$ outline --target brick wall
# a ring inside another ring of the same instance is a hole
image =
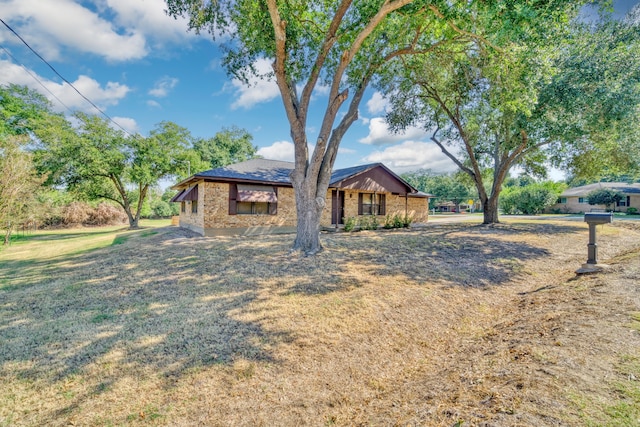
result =
[[[404,196],[393,195],[386,192],[386,215],[392,215],[398,214],[404,217],[406,208],[414,223],[425,223],[428,219],[428,198],[414,198],[410,197],[406,200]],[[361,191],[353,190],[345,190],[344,215],[345,218],[355,217],[358,218],[358,195]],[[321,226],[331,227],[331,190],[328,190],[326,198],[326,206],[322,214]],[[384,216],[377,216],[381,225],[384,221]]]
[[[204,235],[239,234],[259,234],[277,231],[275,228],[289,231],[296,226],[296,211],[294,189],[287,187],[277,187],[278,204],[276,215],[229,215],[229,184],[200,181],[198,191],[198,213],[191,213],[191,202],[186,202],[186,212],[180,212],[180,226],[185,227]],[[386,194],[386,215],[405,215],[405,207],[415,223],[425,223],[428,218],[428,198],[415,198]],[[345,190],[344,218],[358,217],[358,190]],[[321,217],[321,226],[331,227],[331,191],[327,191],[326,204]],[[384,216],[379,216],[380,225],[384,222]]]
[[[185,201],[185,212],[180,211],[180,226],[190,229],[201,234],[204,234],[204,195],[203,189],[205,182],[202,180],[198,182],[198,194],[197,213],[192,213],[192,201]]]

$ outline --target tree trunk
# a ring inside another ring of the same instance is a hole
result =
[[[483,224],[494,224],[499,223],[498,212],[498,197],[493,195],[483,202],[483,210],[484,208],[483,217]]]
[[[123,206],[128,218],[129,224],[129,229],[135,229],[139,228],[138,225],[138,221],[136,217],[131,213],[131,211],[130,207],[125,207]]]
[[[491,195],[484,204],[484,219],[483,224],[497,224],[500,222],[498,218],[498,198]]]
[[[130,221],[130,225],[129,229],[138,229],[139,227],[139,218],[137,217],[130,217],[129,223]]]
[[[301,252],[307,256],[316,254],[322,250],[322,246],[320,240],[320,221],[325,202],[325,198],[315,197],[316,193],[315,189],[305,189],[309,184],[305,182],[302,186],[294,186],[296,197],[296,209],[297,215],[296,238],[294,242],[292,250]],[[312,187],[317,189],[317,185]]]

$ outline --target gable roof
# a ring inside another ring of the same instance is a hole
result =
[[[586,196],[593,191],[601,189],[610,189],[618,191],[625,194],[640,194],[640,183],[631,184],[616,182],[600,182],[598,183],[590,184],[565,190],[560,197],[579,197]]]
[[[201,179],[208,181],[231,182],[239,182],[274,185],[291,186],[290,174],[294,168],[294,163],[267,159],[252,159],[247,161],[198,173],[175,185],[171,188],[179,189]],[[331,175],[329,187],[340,188],[345,184],[353,184],[355,177],[372,172],[379,167],[395,182],[395,187],[401,188],[407,193],[419,197],[428,197],[429,195],[420,192],[381,163],[375,163],[336,170]]]

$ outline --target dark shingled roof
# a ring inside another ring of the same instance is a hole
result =
[[[262,159],[252,159],[247,161],[198,173],[193,177],[200,178],[211,178],[274,183],[287,184],[291,184],[289,176],[294,167],[294,163],[281,161]]]
[[[172,187],[176,189],[185,185],[192,181],[203,178],[207,180],[234,181],[288,185],[291,185],[290,174],[294,168],[294,163],[290,162],[264,159],[252,159],[247,161],[198,173]],[[422,197],[428,196],[427,194],[418,192],[409,184],[386,167],[381,163],[374,163],[335,170],[332,174],[330,182],[330,186],[337,184],[353,176],[377,167],[381,167],[409,188],[413,196]]]

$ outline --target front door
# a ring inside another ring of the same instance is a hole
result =
[[[337,190],[332,190],[331,199],[332,225],[339,225],[344,224],[344,206],[345,192]]]

